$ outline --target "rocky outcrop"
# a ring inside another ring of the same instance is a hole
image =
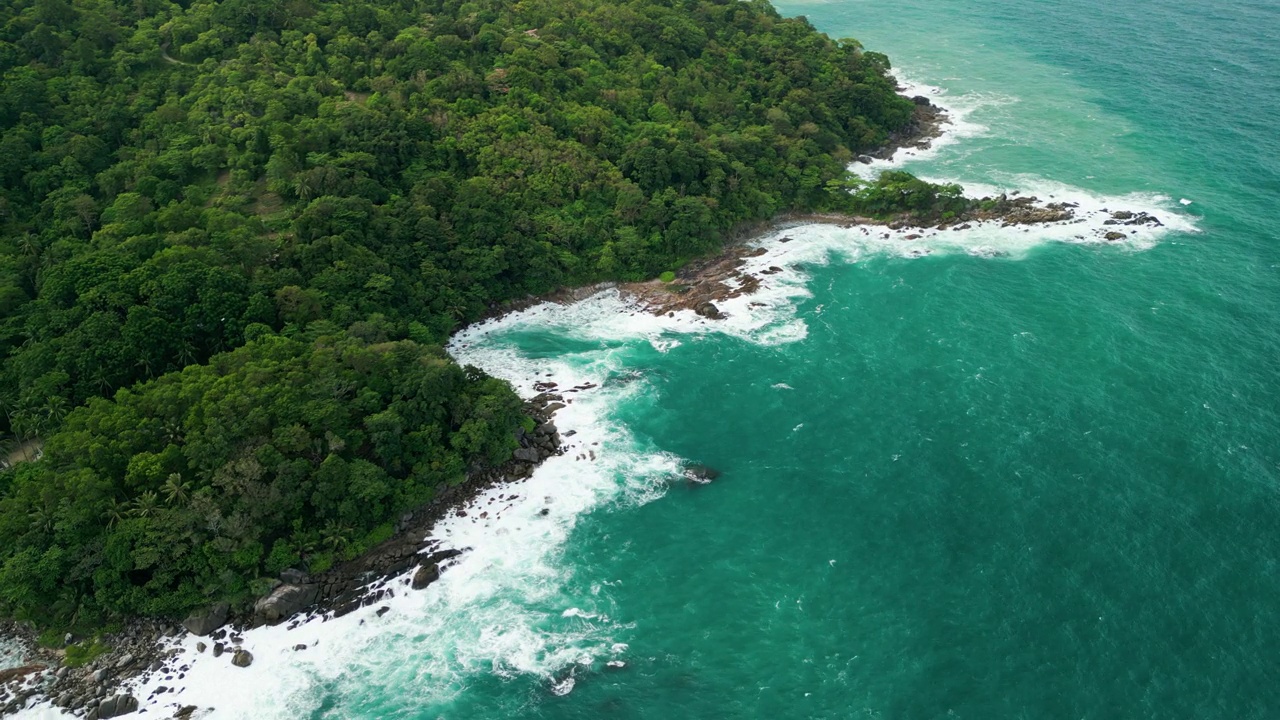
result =
[[[934,104],[926,96],[916,96],[909,98],[914,106],[912,119],[906,126],[891,134],[886,144],[880,148],[856,159],[869,163],[873,159],[891,159],[897,151],[904,148],[925,149],[929,148],[933,140],[942,134],[944,125],[950,122],[946,112]]]
[[[315,603],[319,594],[319,588],[313,584],[297,585],[281,584],[267,596],[258,600],[254,607],[254,624],[276,624]]]
[[[412,588],[416,590],[420,590],[425,588],[432,583],[439,579],[440,575],[439,567],[437,564],[421,565],[412,579]]]
[[[684,476],[691,482],[697,484],[707,484],[715,480],[721,475],[720,471],[705,465],[699,464],[689,464],[684,467],[683,472]]]
[[[1136,212],[1122,210],[1111,213],[1111,217],[1102,224],[1107,225],[1123,225],[1127,226],[1152,225],[1159,227],[1163,225],[1158,218],[1145,212]]]
[[[220,602],[206,609],[192,613],[181,623],[191,634],[199,636],[208,636],[226,623],[230,610],[229,604]]]
[[[21,679],[33,673],[45,670],[46,666],[38,664],[31,664],[18,667],[0,670],[0,684],[8,683],[13,680]]]
[[[117,695],[102,701],[95,709],[91,710],[88,716],[91,720],[94,716],[100,720],[104,720],[125,715],[136,712],[139,707],[138,700],[131,695]]]
[[[724,316],[715,304],[709,301],[705,301],[698,304],[694,309],[695,313],[703,317],[710,319],[722,319]]]

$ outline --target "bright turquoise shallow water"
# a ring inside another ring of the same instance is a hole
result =
[[[767,345],[722,335],[702,336],[661,353],[642,340],[620,348],[623,366],[643,373],[648,389],[613,410],[643,447],[705,462],[726,472],[712,487],[673,490],[649,503],[613,502],[582,520],[555,561],[565,572],[564,604],[585,598],[610,614],[609,639],[627,643],[625,670],[582,673],[572,693],[556,698],[538,678],[476,673],[449,704],[403,710],[406,717],[651,718],[1280,718],[1280,257],[1280,9],[1274,3],[1233,1],[1200,7],[1165,0],[989,3],[955,0],[780,2],[835,37],[854,36],[891,56],[909,78],[944,87],[985,130],[910,168],[931,177],[1032,188],[1055,182],[1114,196],[1142,190],[1188,199],[1201,233],[1169,235],[1146,251],[1050,243],[1005,260],[953,255],[910,260],[885,256],[814,266],[797,315],[809,329],[803,341]],[[531,331],[503,339],[517,349],[555,356],[556,334]]]

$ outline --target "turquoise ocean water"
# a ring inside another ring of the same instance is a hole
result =
[[[611,616],[610,638],[627,643],[625,670],[583,675],[565,697],[548,696],[537,681],[480,676],[438,714],[448,717],[613,718],[1274,718],[1280,715],[1280,132],[1280,5],[1234,1],[1203,7],[1163,0],[985,3],[957,0],[778,3],[834,37],[851,36],[890,56],[905,77],[944,88],[940,101],[966,109],[964,136],[908,168],[928,177],[1046,192],[1060,184],[1106,196],[1158,192],[1195,221],[1199,233],[1170,233],[1144,249],[1046,242],[997,260],[957,253],[913,260],[875,252],[811,267],[794,315],[808,328],[803,340],[774,343],[704,334],[659,353],[645,340],[613,350],[612,366],[639,371],[649,388],[620,402],[614,412],[643,446],[708,463],[726,472],[712,487],[673,490],[647,505],[612,504],[582,521],[557,560],[570,575],[564,592]],[[548,333],[510,331],[500,342],[529,353],[582,352],[587,335],[572,326]],[[602,600],[591,586],[612,580]]]
[[[834,228],[795,228],[790,243],[762,240],[785,269],[751,308],[742,302],[721,327],[631,314],[610,297],[527,313],[459,336],[452,351],[531,392],[533,380],[600,385],[575,394],[557,420],[575,446],[524,485],[490,493],[475,510],[440,530],[443,540],[474,549],[427,592],[398,596],[384,618],[367,612],[322,625],[250,633],[255,668],[196,667],[184,699],[218,708],[211,717],[652,719],[685,718],[1280,718],[1280,113],[1280,5],[1252,0],[1195,5],[1160,0],[984,3],[965,0],[778,2],[834,37],[854,37],[891,57],[904,81],[923,83],[958,119],[947,142],[903,166],[925,177],[1157,213],[1171,229],[1116,244],[1076,242],[1098,226],[1032,233],[994,229],[907,244]],[[712,485],[691,487],[675,478],[683,461],[705,462],[725,473]]]

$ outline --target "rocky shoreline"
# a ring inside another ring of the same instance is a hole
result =
[[[655,280],[617,285],[618,290],[638,309],[657,315],[665,315],[684,310],[690,310],[707,319],[718,320],[724,317],[716,303],[752,294],[759,289],[766,276],[782,272],[784,268],[775,266],[752,273],[742,270],[748,259],[767,253],[765,249],[738,242],[727,245],[720,254],[685,265],[670,284]],[[906,217],[887,220],[840,214],[794,214],[776,218],[771,229],[780,230],[806,224],[829,224],[846,228],[876,226],[899,231],[910,231],[902,238],[908,241],[918,239],[927,231],[966,230],[979,223],[997,223],[1002,227],[1048,224],[1067,224],[1077,222],[1074,203],[1042,203],[1037,197],[1002,197],[982,199],[990,207],[972,210],[952,219],[923,224]],[[1103,227],[1124,226],[1161,225],[1159,219],[1147,213],[1122,210],[1111,213]],[[1119,227],[1099,232],[1099,240],[1113,242],[1129,238]],[[788,243],[792,238],[782,237],[777,242]]]
[[[920,150],[927,150],[932,146],[932,142],[943,135],[946,125],[951,123],[946,111],[924,96],[917,95],[909,98],[915,105],[911,122],[905,127],[892,135],[884,146],[857,158],[858,162],[869,164],[874,160],[890,160],[900,150],[909,148]],[[898,87],[898,93],[904,93],[906,88]]]
[[[41,647],[32,625],[10,621],[0,622],[0,634],[24,647],[25,664],[0,672],[0,716],[11,714],[42,698],[74,715],[91,720],[104,720],[134,713],[146,701],[171,689],[163,685],[149,698],[134,697],[122,688],[129,680],[162,677],[176,691],[190,666],[183,647],[165,648],[169,641],[188,633],[209,639],[197,643],[196,650],[246,668],[254,662],[250,651],[241,647],[244,631],[257,627],[287,623],[290,630],[312,619],[328,620],[383,601],[400,592],[424,589],[446,572],[451,560],[465,553],[467,548],[442,548],[434,541],[425,541],[438,521],[450,514],[465,515],[463,507],[492,486],[527,478],[544,459],[563,453],[560,435],[552,416],[564,406],[562,393],[543,392],[526,403],[525,410],[534,421],[533,431],[517,430],[518,447],[509,461],[498,467],[474,472],[465,483],[442,490],[429,504],[401,516],[394,537],[354,559],[311,577],[300,570],[284,570],[269,594],[259,599],[251,610],[237,615],[223,602],[192,614],[181,623],[147,618],[132,620],[122,629],[98,638],[107,651],[76,668],[66,662],[66,650]],[[196,706],[181,706],[172,717],[183,718],[196,713]],[[66,636],[64,646],[83,639]],[[301,643],[294,650],[306,650]]]

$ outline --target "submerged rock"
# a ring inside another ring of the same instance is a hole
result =
[[[700,464],[688,464],[683,470],[683,474],[689,481],[699,484],[707,484],[720,477],[721,473],[717,470],[708,466]]]

